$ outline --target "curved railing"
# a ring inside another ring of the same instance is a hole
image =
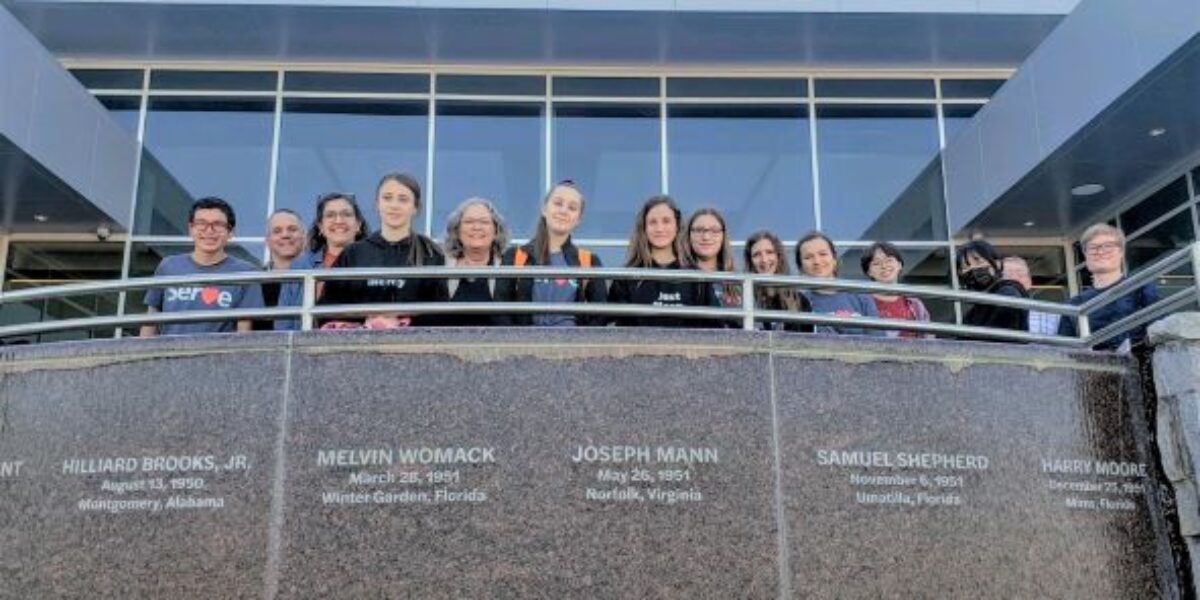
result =
[[[0,339],[63,331],[129,327],[150,324],[249,319],[298,319],[303,330],[312,329],[316,319],[402,312],[406,314],[564,314],[618,316],[666,316],[727,321],[752,330],[759,321],[870,329],[896,330],[955,337],[1090,348],[1200,300],[1200,285],[1194,274],[1200,272],[1200,243],[1195,243],[1160,260],[1080,306],[934,287],[796,276],[625,268],[511,267],[424,267],[270,271],[191,276],[137,278],[107,282],[87,282],[0,293],[0,307],[14,303],[108,293],[119,293],[184,284],[299,282],[304,290],[301,306],[115,315],[35,322],[0,327]],[[741,287],[742,305],[733,307],[662,307],[628,304],[459,302],[320,305],[315,304],[317,281],[381,278],[428,278],[455,279],[472,278],[521,279],[551,277],[615,280],[625,279],[730,283]],[[785,287],[801,290],[837,290],[862,293],[880,293],[1033,310],[1078,320],[1077,335],[1072,337],[953,324],[761,309],[754,306],[754,291],[758,286]],[[1156,303],[1095,332],[1090,331],[1087,316],[1142,286],[1190,264],[1193,282]]]

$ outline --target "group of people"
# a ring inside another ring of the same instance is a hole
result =
[[[544,197],[533,237],[526,244],[509,246],[509,228],[491,201],[476,197],[465,200],[450,214],[441,245],[413,229],[413,222],[422,207],[421,187],[412,175],[391,172],[379,181],[374,200],[381,228],[369,233],[364,214],[352,193],[329,193],[317,198],[314,223],[306,229],[295,211],[279,209],[269,218],[266,242],[270,252],[269,270],[439,266],[460,267],[509,267],[556,266],[586,269],[603,267],[597,254],[572,243],[572,235],[584,217],[586,198],[569,179],[555,184]],[[606,303],[664,306],[742,306],[741,288],[737,285],[661,279],[545,278],[469,278],[451,279],[394,277],[319,281],[316,290],[318,304],[477,302]],[[703,208],[686,217],[669,195],[654,195],[644,202],[635,217],[623,265],[628,268],[730,272],[736,269],[725,219],[717,209]],[[479,325],[719,327],[725,323],[669,316],[611,317],[564,313],[521,315],[384,313],[362,318],[333,318],[319,323],[324,329],[388,329],[416,325]],[[753,290],[755,307],[770,310],[925,321],[931,316],[920,299],[897,293],[864,294],[828,289],[799,290],[791,287],[760,285]],[[254,271],[261,268],[225,253],[236,226],[235,210],[222,199],[210,197],[196,201],[189,212],[188,229],[194,245],[191,253],[166,257],[156,269],[155,276]],[[184,285],[150,289],[144,299],[149,310],[166,312],[302,305],[303,284],[291,281],[278,284]],[[971,291],[1026,298],[1030,288],[1028,266],[1017,257],[1004,257],[988,242],[976,239],[957,248],[956,267],[960,284]],[[1085,230],[1081,242],[1094,285],[1069,301],[1077,305],[1123,279],[1124,236],[1118,229],[1101,223]],[[1074,335],[1075,320],[1011,307],[976,303],[964,315],[964,324],[1049,334]],[[811,278],[837,278],[840,265],[835,242],[816,230],[800,237],[793,256],[800,273]],[[788,254],[779,237],[770,231],[757,231],[744,243],[744,269],[757,274],[790,275]],[[301,326],[298,319],[166,323],[142,326],[141,335],[247,331],[255,328],[294,330]],[[895,285],[903,271],[904,257],[895,245],[880,241],[868,247],[859,261],[863,274],[878,283]],[[1090,316],[1093,331],[1157,300],[1156,290],[1149,284]],[[770,329],[904,337],[917,337],[917,332],[862,328],[844,324],[814,326],[769,320],[760,326]]]

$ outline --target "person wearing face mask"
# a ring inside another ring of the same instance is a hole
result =
[[[627,249],[625,267],[632,268],[679,270],[685,268],[681,262],[683,244],[680,229],[682,215],[671,196],[657,195],[648,199],[638,211]],[[620,279],[612,282],[608,299],[610,303],[651,305],[668,307],[685,306],[720,306],[711,285],[700,282]],[[712,321],[669,316],[648,316],[644,317],[624,317],[615,319],[616,324],[622,326],[672,327],[721,327]]]
[[[317,197],[315,216],[308,235],[308,251],[297,256],[291,263],[290,268],[294,270],[308,270],[330,268],[345,248],[357,241],[364,239],[368,233],[364,215],[356,202],[353,194],[340,192],[330,192]],[[282,283],[280,290],[278,306],[301,306],[303,299],[303,287],[300,281]],[[275,330],[300,330],[300,319],[282,319],[275,321]],[[316,293],[318,302],[323,293],[325,281],[316,281]]]
[[[864,275],[876,283],[897,284],[903,267],[903,256],[897,247],[887,242],[875,242],[865,250],[860,260],[860,266]],[[920,299],[896,294],[883,294],[877,293],[871,295],[880,317],[885,318],[925,322],[931,321],[930,314]],[[913,331],[888,330],[884,332],[890,337],[915,338],[923,336]],[[927,334],[922,337],[934,337]]]
[[[380,219],[380,229],[346,248],[333,264],[333,268],[441,266],[446,261],[443,254],[434,241],[412,229],[413,218],[421,208],[421,189],[414,177],[403,173],[391,173],[383,177],[377,187],[376,204]],[[446,281],[434,278],[405,278],[397,276],[354,280],[331,280],[326,283],[319,303],[327,305],[369,303],[446,302],[449,298]],[[412,317],[399,313],[373,315],[360,321],[369,329],[391,329],[413,325],[435,324],[437,320],[429,316]],[[340,319],[333,324],[333,328],[354,327],[357,319]]]
[[[515,267],[542,266],[593,268],[602,266],[600,259],[589,250],[575,245],[570,236],[582,219],[585,203],[584,197],[572,180],[564,180],[553,186],[543,199],[533,238],[525,245],[511,248],[504,253],[502,265]],[[501,302],[572,303],[604,303],[608,290],[604,280],[560,278],[548,279],[502,279],[497,282],[496,299]],[[536,314],[532,315],[500,315],[496,322],[506,325],[561,326],[590,325],[604,325],[606,317],[565,314]]]
[[[956,266],[961,286],[971,291],[1021,298],[1027,298],[1028,294],[1018,281],[1002,278],[1002,258],[992,245],[982,240],[975,240],[958,247],[956,251]],[[1026,310],[985,304],[975,304],[964,316],[964,324],[975,326],[1022,331],[1028,331],[1028,315]]]
[[[782,241],[770,231],[761,230],[750,235],[746,242],[744,252],[744,263],[748,272],[764,275],[790,275],[790,269],[786,260],[786,255]],[[797,312],[811,312],[812,308],[808,298],[796,290],[789,287],[770,286],[759,284],[754,287],[756,309]],[[756,328],[776,331],[813,332],[813,325],[791,322],[787,323],[768,321],[758,321]]]

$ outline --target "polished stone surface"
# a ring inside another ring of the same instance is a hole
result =
[[[0,597],[527,598],[1177,597],[1148,439],[1130,363],[1119,356],[1027,346],[716,331],[489,329],[257,334],[25,347],[0,352],[0,562]],[[222,499],[222,508],[153,509],[152,504],[99,504],[112,512],[81,509],[81,499],[164,502],[172,496]],[[144,456],[213,456],[222,470],[143,472]],[[133,472],[81,474],[104,465],[67,460],[137,457]],[[141,489],[160,479],[179,490]],[[1115,466],[1136,473],[1098,474],[1096,469]]]

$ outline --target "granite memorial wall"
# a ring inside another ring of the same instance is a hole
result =
[[[1158,498],[1157,473],[1132,365],[1117,357],[1036,347],[932,341],[919,342],[721,331],[493,329],[279,334],[77,343],[6,350],[0,361],[0,597],[391,598],[586,598],[1173,597],[1180,594]]]

